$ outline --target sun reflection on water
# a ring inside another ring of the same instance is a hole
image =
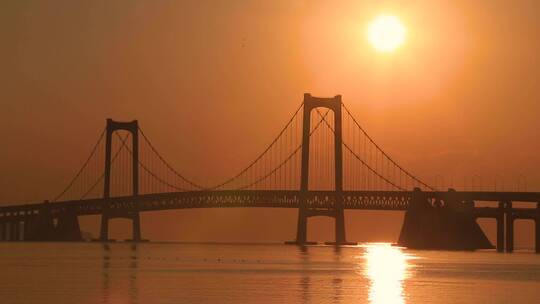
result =
[[[366,252],[364,256],[366,261],[364,273],[368,278],[370,282],[369,291],[369,301],[373,304],[404,304],[405,302],[403,287],[403,282],[408,276],[410,266],[408,262],[409,257],[404,253],[402,249],[398,247],[394,247],[389,244],[382,243],[380,244],[371,244],[366,247]]]

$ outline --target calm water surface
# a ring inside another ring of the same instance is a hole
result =
[[[382,244],[366,244],[358,246],[337,248],[326,246],[299,247],[274,244],[254,245],[150,243],[135,245],[124,243],[105,245],[97,243],[65,244],[43,243],[0,243],[0,303],[385,303],[540,303],[540,256],[529,252],[519,252],[512,254],[501,254],[493,252],[453,252],[413,251]]]

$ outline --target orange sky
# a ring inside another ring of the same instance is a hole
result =
[[[108,116],[118,120],[137,119],[170,162],[195,180],[213,183],[231,175],[253,158],[272,139],[301,101],[304,91],[320,96],[343,95],[343,100],[378,143],[406,168],[433,183],[438,174],[458,189],[463,187],[463,178],[479,174],[484,184],[492,184],[497,173],[509,189],[521,174],[526,177],[528,191],[540,189],[540,143],[538,136],[540,105],[540,20],[537,15],[540,5],[537,1],[450,1],[388,1],[158,1],[73,2],[68,0],[45,3],[38,1],[3,1],[0,5],[0,84],[0,134],[3,142],[0,151],[0,200],[2,204],[51,198],[69,181],[92,147]],[[153,239],[248,241],[289,239],[294,236],[296,212],[291,210],[243,209],[178,211],[143,215],[143,236]],[[347,212],[348,235],[351,240],[397,240],[401,213]],[[409,30],[406,44],[392,55],[377,54],[366,42],[365,31],[370,20],[382,12],[398,15]],[[333,234],[331,220],[315,218],[310,233],[311,239],[331,239]],[[517,245],[531,243],[532,223],[519,224]],[[127,237],[125,221],[113,222],[112,237]],[[97,234],[96,220],[82,219],[84,228]],[[369,226],[374,222],[383,223],[376,232]]]

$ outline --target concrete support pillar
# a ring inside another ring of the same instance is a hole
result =
[[[335,243],[338,245],[344,245],[349,243],[346,240],[345,224],[344,215],[344,210],[341,208],[336,210],[335,223]]]
[[[28,216],[24,221],[24,230],[23,237],[24,241],[28,241],[31,240],[32,221],[32,217],[30,216]]]
[[[299,208],[298,215],[297,226],[296,243],[301,244],[305,244],[307,241],[307,221],[308,219],[306,213],[306,209],[304,208]]]
[[[25,217],[23,221],[22,220],[21,236],[21,240],[26,241],[28,241],[30,238],[29,232],[30,230],[30,222],[32,213],[30,212],[25,212]]]
[[[19,223],[19,239],[20,241],[24,241],[26,240],[25,235],[26,225],[26,221],[24,220]]]
[[[104,212],[101,216],[100,236],[100,241],[105,242],[109,241],[109,237],[108,233],[109,227],[108,229],[109,218]]]
[[[111,216],[106,213],[102,214],[101,224],[100,237],[100,241],[105,242],[112,241],[109,237],[109,221],[114,218],[119,217],[130,219],[132,222],[132,237],[131,241],[137,242],[146,241],[142,239],[141,231],[140,216],[139,212],[129,212],[121,216]]]
[[[307,227],[308,221],[309,215],[310,217],[309,210],[306,208],[299,208],[298,212],[297,229],[296,239],[293,241],[288,241],[284,243],[286,244],[303,245],[312,245],[317,243],[313,242],[307,241]]]
[[[536,212],[535,229],[535,249],[536,253],[540,253],[540,202],[538,203],[537,204]]]
[[[11,241],[12,233],[12,226],[11,222],[6,222],[5,225],[5,241]]]
[[[19,241],[19,230],[20,222],[18,221],[14,221],[12,222],[11,223],[11,228],[10,235],[11,233],[10,240],[11,241]]]
[[[512,206],[512,202],[506,202],[506,252],[513,252],[514,246],[514,218]]]
[[[51,214],[49,205],[46,200],[39,208],[37,214],[33,213],[30,217],[29,215],[25,220],[25,240],[30,241],[55,241],[55,229],[53,216]]]
[[[20,241],[21,239],[20,235],[21,233],[21,223],[20,221],[16,221],[15,226],[15,239],[16,241]]]
[[[499,206],[498,214],[496,219],[497,223],[497,251],[499,252],[503,252],[504,250],[504,220],[505,212],[504,207],[504,202],[499,202]]]
[[[3,239],[4,241],[8,241],[9,239],[10,223],[8,222],[4,222],[3,225],[4,229],[3,234]]]
[[[59,217],[55,230],[55,236],[58,241],[82,241],[82,238],[78,218],[74,211],[70,211],[65,214]]]
[[[540,219],[538,216],[535,221],[535,251],[536,253],[540,253]]]
[[[141,236],[140,223],[140,216],[138,212],[132,215],[132,240],[135,242],[141,242],[142,240]]]

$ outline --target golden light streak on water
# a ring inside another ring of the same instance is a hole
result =
[[[408,270],[410,267],[408,261],[409,257],[405,254],[401,248],[385,243],[367,245],[366,252],[364,256],[365,260],[365,274],[368,278],[370,282],[369,291],[369,302],[373,304],[405,304],[403,282],[408,276]]]

